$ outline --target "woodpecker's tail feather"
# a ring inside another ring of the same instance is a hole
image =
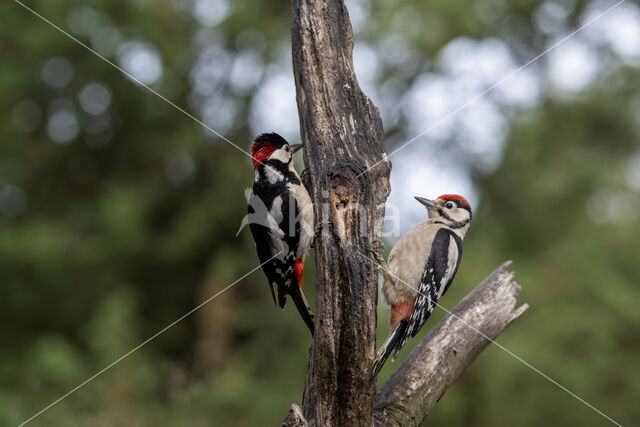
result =
[[[292,286],[290,293],[290,295],[296,307],[312,335],[314,334],[314,317],[307,301],[302,290],[299,286]]]
[[[378,351],[377,350],[373,371],[373,378],[377,377],[379,372],[388,358],[401,342],[407,326],[407,321],[403,319],[389,335]]]
[[[289,292],[288,293],[287,287],[278,285],[277,288],[277,306],[283,310],[286,304],[286,297]]]
[[[278,303],[276,299],[276,295],[273,284],[270,280],[269,282],[269,286],[274,303],[277,307],[278,305]]]

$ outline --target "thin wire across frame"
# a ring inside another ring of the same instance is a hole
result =
[[[202,121],[149,86],[141,81],[133,75],[125,70],[78,39],[66,31],[19,0],[12,0],[57,30],[111,66],[116,69],[139,85],[170,105],[194,121],[243,153],[251,158],[251,154],[218,132]]]
[[[254,272],[275,258],[282,254],[282,250],[276,254],[227,286],[220,291],[205,300],[194,308],[187,312],[177,319],[129,351],[104,368],[93,375],[48,405],[26,420],[21,423],[18,427],[22,427],[78,390],[123,360],[154,339],[204,306]]]
[[[459,107],[390,153],[386,158],[375,163],[359,175],[367,172],[428,133],[435,128],[484,96],[518,73],[598,20],[626,1],[620,0],[602,13],[589,21],[529,61]],[[251,154],[234,143],[193,115],[141,81],[131,74],[72,35],[19,0],[13,0],[18,4],[60,32],[110,65],[132,80],[223,140],[251,158]],[[91,381],[188,316],[227,290],[277,256],[278,254],[252,270],[167,326],[101,370],[19,425],[20,427],[25,425]],[[593,410],[614,424],[620,426],[620,424],[524,360],[500,344],[490,338],[436,302],[436,305],[497,346]],[[374,263],[380,268],[385,269],[378,262],[361,253],[360,254]],[[415,288],[398,278],[387,270],[385,271],[417,292]]]
[[[627,0],[621,0],[616,3],[597,16],[593,18],[533,58],[517,69],[508,74],[492,85],[488,88],[473,97],[451,112],[437,120],[436,122],[394,150],[389,154],[369,167],[358,175],[358,177],[366,173],[380,164],[388,161],[394,155],[416,141],[459,113],[463,110],[494,90],[502,84],[531,65],[550,52],[570,39],[583,30],[588,27],[601,18],[612,11]]]

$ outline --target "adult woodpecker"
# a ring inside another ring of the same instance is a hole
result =
[[[389,254],[387,267],[383,269],[384,282],[383,293],[386,301],[391,307],[389,323],[391,333],[377,352],[374,367],[374,378],[393,351],[393,360],[409,338],[415,336],[430,316],[437,302],[450,286],[459,266],[463,250],[463,239],[471,224],[472,212],[469,204],[465,198],[459,195],[445,194],[432,201],[421,197],[414,197],[427,208],[429,218],[415,227],[394,246]]]
[[[302,290],[303,280],[304,261],[314,237],[314,217],[312,203],[308,193],[294,168],[292,158],[294,153],[301,148],[302,144],[291,146],[286,140],[276,133],[265,133],[256,138],[251,149],[252,162],[255,170],[255,177],[252,191],[249,197],[249,223],[260,261],[264,264],[262,268],[267,278],[273,299],[277,306],[284,309],[287,294],[289,295],[312,334],[314,330],[313,316]],[[274,282],[277,289],[277,298],[273,286]]]

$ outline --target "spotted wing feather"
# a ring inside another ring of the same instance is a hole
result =
[[[421,280],[413,310],[403,334],[402,339],[398,341],[395,349],[393,358],[395,358],[408,339],[415,336],[429,318],[435,307],[441,294],[440,290],[444,286],[445,291],[453,280],[459,264],[459,255],[454,269],[450,269],[449,256],[450,239],[460,238],[449,230],[441,227],[436,233],[424,271],[422,275]]]
[[[262,266],[271,287],[274,282],[277,286],[277,305],[283,308],[286,301],[286,296],[293,287],[297,286],[297,280],[294,273],[294,268],[300,237],[300,226],[297,221],[298,211],[295,200],[283,185],[279,193],[273,197],[264,191],[264,187],[254,185],[254,194],[265,202],[265,206],[272,206],[276,200],[277,211],[285,215],[276,215],[274,211],[271,216],[272,223],[250,223],[250,228],[253,236],[260,261],[264,263],[281,251],[283,253]],[[250,215],[254,209],[249,205]]]

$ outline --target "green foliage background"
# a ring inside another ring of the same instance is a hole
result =
[[[244,189],[252,183],[248,158],[222,140],[206,134],[200,126],[13,2],[1,3],[0,50],[0,211],[0,425],[18,425],[258,264],[248,231],[235,235],[245,211]],[[442,304],[450,307],[500,263],[511,258],[529,310],[498,339],[502,344],[624,425],[632,425],[640,420],[640,352],[638,187],[629,184],[629,163],[640,147],[638,69],[622,62],[604,46],[598,47],[611,64],[606,74],[578,93],[565,97],[547,86],[537,106],[503,112],[508,118],[507,139],[499,166],[488,172],[474,166],[473,157],[465,159],[479,198],[460,273]],[[291,307],[281,312],[273,307],[264,278],[256,272],[32,421],[32,425],[208,425],[278,425],[292,402],[300,402],[308,354],[309,335]],[[225,49],[231,57],[254,48],[263,67],[274,63],[289,46],[289,3],[233,1],[225,18],[208,30],[188,12],[195,2],[152,0],[121,2],[91,0],[84,2],[31,1],[29,6],[88,44],[97,28],[116,27],[124,39],[143,41],[155,47],[162,60],[163,76],[152,87],[198,116],[193,73],[202,51],[197,40]],[[506,42],[523,64],[550,39],[536,28],[532,18],[541,4],[533,1],[358,1],[369,8],[369,16],[356,35],[356,43],[373,43],[411,28],[397,24],[412,14],[421,18],[420,31],[405,34],[416,68],[407,70],[386,63],[377,79],[380,85],[390,81],[398,98],[424,70],[438,69],[432,60],[448,42],[462,35],[476,40],[491,36]],[[490,345],[444,396],[427,420],[432,425],[604,425],[606,420],[496,347]],[[225,136],[246,150],[253,135],[247,121],[260,79],[253,88],[239,90],[220,80],[216,95],[234,103]],[[110,89],[109,127],[97,135],[87,130],[92,118],[78,106],[78,95],[85,84],[100,81]],[[53,101],[61,98],[72,104],[80,127],[79,135],[63,145],[51,142],[45,119]],[[41,80],[44,63],[54,57],[66,58],[73,65],[73,80],[62,88],[51,88]],[[174,159],[191,159],[193,175],[171,177],[167,170]],[[569,9],[568,26],[574,29],[587,3],[562,2]],[[384,123],[391,142],[403,140],[405,120]],[[307,261],[306,294],[314,301],[313,266]],[[388,308],[379,307],[379,340],[385,338]],[[260,49],[246,41],[247,29],[263,36]],[[26,117],[17,106],[26,100],[40,108]],[[391,373],[398,361],[382,370],[380,385]],[[395,106],[380,106],[384,115]],[[443,316],[437,312],[427,327]]]

